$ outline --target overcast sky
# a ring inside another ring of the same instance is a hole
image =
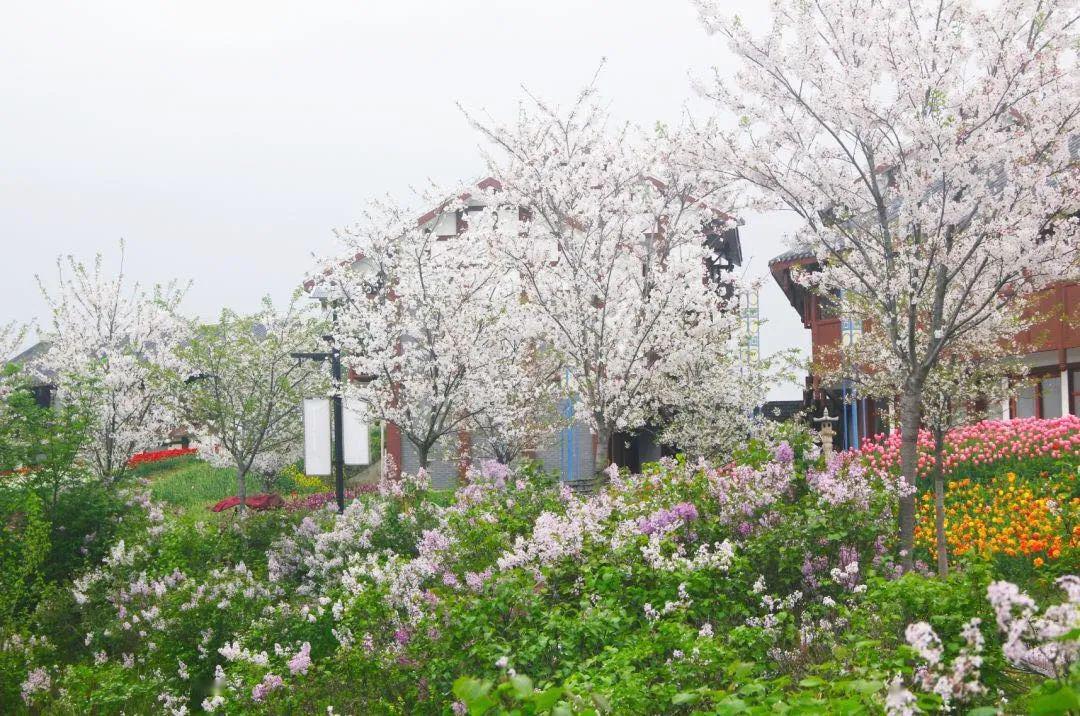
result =
[[[430,180],[449,186],[482,174],[477,138],[454,103],[509,119],[525,87],[553,102],[568,102],[606,58],[599,86],[616,116],[650,127],[658,120],[675,124],[688,105],[696,115],[708,108],[692,94],[689,77],[732,62],[722,42],[703,33],[690,2],[682,0],[398,1],[229,2],[56,2],[5,3],[0,18],[0,322],[45,320],[34,274],[51,278],[56,256],[69,253],[90,260],[98,250],[115,259],[121,237],[126,241],[128,274],[148,283],[183,277],[194,282],[185,305],[189,313],[208,319],[223,306],[252,310],[264,293],[283,301],[312,264],[311,254],[327,255],[335,248],[332,230],[355,221],[365,200],[387,192],[407,201]],[[768,259],[782,251],[795,220],[786,215],[748,215],[741,233],[748,276],[766,275]],[[771,278],[762,292],[762,351],[809,346],[808,333]],[[731,2],[753,28],[764,20],[761,1]],[[774,389],[771,398],[800,397],[797,386]]]

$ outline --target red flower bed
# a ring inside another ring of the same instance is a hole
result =
[[[247,508],[258,511],[277,509],[284,505],[284,501],[280,495],[269,493],[261,493],[255,495],[247,496],[245,500],[245,504]],[[236,507],[241,503],[239,497],[233,496],[224,499],[215,504],[210,510],[214,512],[218,512]]]
[[[129,468],[144,464],[153,463],[163,460],[195,454],[198,450],[195,448],[175,448],[169,449],[139,453],[131,457],[127,464]]]

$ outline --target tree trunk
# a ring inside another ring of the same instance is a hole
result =
[[[240,501],[237,510],[242,513],[246,510],[246,472],[242,467],[238,467],[237,478],[237,496]]]
[[[597,441],[594,450],[594,469],[598,472],[605,470],[611,463],[611,438],[614,432],[609,428],[600,428],[597,432]]]
[[[505,465],[509,466],[517,456],[517,452],[513,447],[499,445],[492,448],[494,455],[497,461]]]
[[[921,390],[909,389],[900,398],[901,447],[900,451],[902,476],[908,488],[908,493],[899,499],[899,530],[901,566],[904,572],[910,571],[913,565],[914,533],[916,502],[915,491],[918,463],[918,437],[921,420]]]
[[[430,463],[430,454],[431,446],[425,444],[423,445],[416,445],[417,451],[419,467],[427,471]]]
[[[948,560],[948,551],[945,533],[944,478],[944,430],[935,430],[935,462],[934,479],[935,501],[935,522],[937,567],[939,576],[946,577],[949,571]]]

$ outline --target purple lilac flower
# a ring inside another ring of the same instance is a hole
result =
[[[306,674],[312,663],[310,656],[311,646],[309,642],[305,642],[297,653],[288,661],[288,667],[292,675],[301,674]]]
[[[828,567],[828,558],[821,555],[810,557],[809,555],[804,558],[804,563],[801,569],[805,584],[809,589],[814,590],[821,586],[816,574]]]
[[[831,575],[836,582],[849,589],[854,588],[859,582],[859,557],[858,550],[854,546],[842,545],[839,551],[839,568],[833,570]]]
[[[784,463],[789,463],[793,462],[795,454],[793,449],[787,441],[782,441],[774,450],[774,458],[777,462]]]
[[[511,474],[510,467],[493,459],[481,460],[480,469],[481,475],[489,480],[499,488],[504,487]]]
[[[257,702],[263,701],[270,692],[284,685],[283,680],[280,676],[273,674],[267,674],[261,683],[255,686],[252,692],[252,698]]]
[[[638,528],[641,533],[647,535],[662,531],[666,528],[679,522],[687,523],[697,519],[699,514],[694,503],[684,502],[676,505],[669,509],[660,509],[648,516],[638,519]]]
[[[671,511],[678,518],[685,522],[689,522],[698,519],[699,514],[695,505],[689,502],[683,502],[674,506]]]
[[[483,588],[484,584],[491,576],[491,571],[489,567],[482,572],[467,572],[465,576],[465,580],[468,587],[473,590],[478,592]]]

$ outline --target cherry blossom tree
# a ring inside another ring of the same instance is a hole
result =
[[[38,367],[55,376],[58,401],[82,406],[90,417],[90,427],[81,454],[95,474],[107,484],[122,478],[129,458],[137,452],[160,445],[181,422],[170,397],[167,375],[178,366],[175,349],[187,336],[187,323],[177,314],[187,286],[172,282],[145,291],[138,282],[129,283],[123,269],[123,244],[119,268],[115,276],[106,273],[100,253],[90,267],[70,256],[58,259],[56,282],[50,287],[38,276],[41,291],[51,311],[50,324],[42,336],[51,345]]]
[[[361,403],[370,417],[395,423],[417,450],[421,466],[426,468],[439,441],[465,428],[481,411],[490,406],[490,395],[484,395],[485,375],[500,358],[498,323],[517,307],[512,284],[504,280],[504,272],[489,260],[484,245],[458,235],[440,236],[429,223],[419,223],[418,214],[387,201],[373,202],[359,225],[340,233],[347,262],[332,262],[326,272],[313,279],[316,289],[327,295],[334,312],[334,335],[342,351],[344,365],[364,380],[348,382],[342,389]],[[453,217],[461,207],[457,200],[449,202],[437,195],[430,203]]]
[[[25,327],[13,322],[0,326],[0,401],[2,401],[11,390],[17,381],[18,366],[13,365],[8,362],[17,352],[23,343],[27,332]]]
[[[729,460],[734,450],[752,436],[760,434],[765,425],[765,417],[759,409],[766,401],[769,389],[776,381],[789,378],[792,356],[787,352],[769,358],[750,362],[727,342],[718,342],[714,344],[702,343],[698,352],[683,352],[673,358],[654,382],[653,390],[661,407],[659,413],[661,427],[659,434],[660,442],[677,446],[689,456],[699,456],[719,460]]]
[[[469,421],[473,442],[501,463],[509,465],[525,450],[537,446],[564,424],[559,408],[559,401],[563,397],[562,368],[554,352],[544,345],[540,336],[530,334],[528,326],[515,319],[519,312],[507,312],[497,324],[494,349],[497,359],[489,362],[486,370],[476,378],[482,383],[479,393],[483,406]]]
[[[725,38],[740,64],[733,79],[720,73],[703,91],[739,120],[734,130],[715,122],[701,128],[700,162],[749,185],[755,208],[792,210],[805,221],[795,240],[815,250],[820,269],[801,278],[821,295],[842,296],[842,311],[884,335],[899,385],[903,474],[912,485],[916,474],[916,437],[923,414],[927,380],[943,355],[956,345],[988,345],[1009,336],[1008,305],[1076,268],[1064,255],[1077,244],[1077,139],[1080,128],[1080,74],[1076,66],[1078,11],[1076,1],[1004,0],[989,11],[964,0],[916,0],[906,3],[848,0],[807,3],[796,0],[774,0],[772,29],[757,38],[736,18],[725,17],[719,0],[697,1],[706,29]],[[915,510],[913,494],[900,502],[900,534],[904,565],[910,568]]]
[[[519,280],[524,298],[521,307],[528,323],[536,327],[565,370],[577,415],[589,424],[597,438],[597,450],[607,451],[612,433],[647,426],[668,398],[675,373],[687,371],[691,356],[708,354],[731,341],[738,319],[726,300],[725,286],[711,277],[707,269],[717,258],[705,239],[729,227],[730,218],[712,207],[723,200],[720,189],[678,160],[683,137],[666,129],[649,135],[629,125],[616,125],[590,87],[565,111],[530,97],[511,125],[470,118],[495,149],[487,156],[489,171],[501,186],[489,192],[489,212],[471,219],[466,233],[487,245],[495,262]],[[700,372],[695,379],[715,379],[719,372]]]
[[[215,466],[236,468],[237,492],[243,510],[247,494],[246,477],[256,473],[267,485],[284,466],[299,459],[303,448],[302,399],[326,390],[327,382],[316,364],[296,360],[291,354],[319,349],[326,327],[312,311],[303,309],[296,295],[284,310],[276,310],[269,298],[264,298],[259,312],[243,316],[227,309],[222,311],[216,324],[196,327],[190,340],[177,349],[186,377],[174,382],[185,418],[199,437],[200,455]]]
[[[926,377],[921,398],[922,425],[931,433],[934,443],[935,546],[938,574],[945,577],[948,573],[948,551],[945,532],[944,479],[945,437],[950,429],[982,417],[976,414],[980,407],[995,405],[1013,396],[1027,373],[1027,367],[1004,342],[973,345],[959,341],[941,353]],[[871,397],[890,403],[903,391],[903,372],[895,368],[895,359],[886,333],[871,330],[831,356],[831,364],[823,365],[820,372],[824,380],[849,380],[853,397]],[[1016,313],[1012,329],[1017,332],[1032,323],[1032,319]]]

